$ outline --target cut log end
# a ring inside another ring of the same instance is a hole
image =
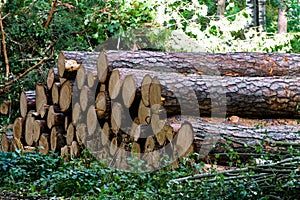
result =
[[[67,82],[64,82],[62,86],[61,85],[59,102],[60,107],[63,112],[67,111],[70,107],[72,99],[72,86],[70,82],[69,81],[65,81]]]
[[[100,53],[97,63],[98,78],[100,82],[101,83],[105,83],[107,77],[108,71],[108,62],[106,54],[107,53],[103,51],[103,52]]]
[[[0,106],[0,114],[7,115],[9,112],[11,103],[10,100],[5,100],[7,101],[2,102]]]
[[[122,97],[125,107],[128,108],[131,106],[135,98],[136,94],[136,84],[134,79],[133,76],[129,75],[131,76],[126,76],[123,83],[122,90]]]
[[[121,88],[121,84],[119,71],[117,70],[113,70],[109,79],[108,88],[109,95],[111,99],[116,99],[118,96],[120,92]]]

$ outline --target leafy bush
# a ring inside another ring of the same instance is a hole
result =
[[[299,175],[297,171],[285,178],[283,177],[269,176],[269,179],[259,175],[259,170],[253,166],[250,171],[246,171],[241,168],[235,169],[240,171],[236,178],[232,175],[228,177],[224,174],[219,172],[213,171],[200,181],[194,180],[193,178],[180,181],[181,177],[191,176],[196,178],[197,174],[203,171],[205,167],[203,162],[198,163],[194,160],[198,155],[192,155],[188,158],[184,158],[177,169],[164,168],[159,171],[143,173],[126,172],[107,167],[106,165],[98,161],[92,159],[92,157],[83,155],[82,158],[73,160],[67,163],[63,162],[62,158],[55,154],[44,156],[37,154],[27,153],[23,154],[19,152],[13,153],[6,153],[0,152],[0,179],[3,180],[0,189],[3,191],[12,191],[20,195],[31,196],[37,196],[39,195],[51,197],[79,197],[106,199],[200,199],[250,199],[255,199],[259,198],[266,199],[273,193],[276,195],[280,194],[285,197],[296,197],[300,186]],[[261,179],[274,185],[269,188],[262,188]],[[255,176],[257,181],[252,181]],[[237,178],[240,176],[244,178]]]

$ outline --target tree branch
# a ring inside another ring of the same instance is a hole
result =
[[[8,76],[10,72],[10,68],[7,54],[6,45],[5,37],[5,33],[2,21],[9,15],[9,14],[10,13],[6,14],[3,18],[0,12],[0,27],[2,35],[2,39],[3,53],[5,61],[6,71],[6,77]]]
[[[57,0],[52,0],[52,7],[46,22],[44,26],[45,29],[47,29],[53,17],[55,10],[55,9],[57,5]]]
[[[45,57],[47,58],[44,58],[41,60],[36,64],[31,67],[24,72],[14,79],[6,83],[2,86],[0,88],[0,95],[4,90],[5,88],[11,85],[17,81],[22,78],[26,75],[31,71],[33,70],[42,64],[46,61],[50,59],[51,58]]]

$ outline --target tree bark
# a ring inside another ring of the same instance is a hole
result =
[[[218,0],[217,5],[217,15],[219,18],[223,18],[225,13],[225,6],[226,0]]]
[[[257,128],[238,125],[230,125],[222,123],[211,123],[200,120],[192,123],[194,134],[194,146],[195,152],[199,153],[201,157],[211,156],[213,159],[215,154],[224,154],[224,152],[230,153],[229,152],[230,147],[243,156],[250,158],[252,153],[253,154],[257,153],[255,146],[259,146],[262,147],[264,152],[276,153],[279,150],[283,152],[288,150],[289,146],[299,147],[300,138],[299,134],[300,126],[289,126],[285,125],[277,126],[269,126]]]
[[[288,22],[286,14],[287,14],[286,11],[287,7],[284,5],[285,1],[283,0],[281,0],[279,4],[278,15],[278,32],[279,34],[283,33],[287,33],[287,22]]]
[[[300,72],[299,68],[300,64],[299,63],[300,57],[296,54],[266,53],[259,53],[255,52],[247,53],[219,53],[215,54],[211,53],[169,53],[159,52],[137,51],[108,51],[106,52],[101,52],[97,68],[98,68],[98,77],[101,83],[105,82],[108,74],[109,76],[114,68],[130,68],[164,72],[175,72],[187,74],[194,73],[205,75],[239,76],[262,76],[266,77],[271,76],[299,76]]]
[[[202,76],[194,74],[184,76],[176,73],[160,73],[147,71],[152,77],[156,77],[159,82],[155,83],[156,89],[151,90],[153,84],[153,80],[150,88],[150,99],[155,99],[151,105],[161,104],[169,116],[178,114],[189,115],[199,115],[199,110],[201,116],[215,116],[223,117],[232,115],[245,116],[253,118],[273,118],[278,117],[299,118],[299,113],[296,109],[300,102],[300,94],[298,90],[300,86],[300,79],[296,78],[292,79],[289,78],[239,77]],[[126,69],[137,77],[140,70]],[[159,89],[158,85],[161,85],[161,97]]]

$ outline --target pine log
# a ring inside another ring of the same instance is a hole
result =
[[[87,129],[87,128],[86,124],[82,123],[76,126],[76,139],[79,145],[83,147],[86,145]]]
[[[80,152],[80,148],[77,142],[78,141],[73,141],[70,147],[70,152],[71,158],[78,157]]]
[[[70,80],[75,80],[77,71],[80,68],[81,64],[88,64],[92,66],[96,66],[97,60],[98,60],[99,52],[87,52],[69,51],[61,51],[58,57],[58,70],[60,77],[66,78]]]
[[[65,137],[64,138],[64,133],[65,133],[63,128],[59,126],[55,126],[51,128],[50,142],[51,150],[54,152],[60,152],[62,147],[66,144]]]
[[[52,100],[53,104],[58,105],[59,105],[59,97],[61,85],[59,82],[55,82],[52,86],[51,92]]]
[[[72,123],[72,119],[71,121],[72,116],[70,115],[66,115],[64,121],[64,129],[67,130],[70,123]]]
[[[11,147],[11,151],[13,152],[17,149],[21,150],[22,152],[24,149],[23,142],[24,144],[23,140],[21,141],[20,139],[14,138],[13,139]]]
[[[35,110],[36,108],[36,91],[22,91],[20,97],[20,111],[21,115],[23,118],[26,117],[28,111],[31,110]]]
[[[139,143],[135,142],[133,142],[132,144],[131,153],[132,151],[131,157],[135,157],[140,158],[141,148]]]
[[[215,158],[215,154],[226,154],[231,148],[242,156],[249,158],[256,153],[256,146],[261,146],[264,152],[275,153],[279,150],[282,152],[287,152],[289,147],[291,146],[295,148],[299,147],[300,139],[299,130],[300,132],[300,126],[294,126],[282,125],[278,126],[254,127],[249,127],[240,125],[219,123],[210,123],[200,120],[192,123],[194,134],[194,148],[197,153],[203,158],[210,156],[210,158]]]
[[[92,65],[90,64],[82,64],[78,70],[76,77],[76,80],[78,89],[82,89],[83,86],[86,85],[90,88],[92,88],[94,84],[94,82],[97,77],[97,70],[96,63],[92,63]],[[88,83],[89,81],[89,85]]]
[[[113,70],[109,79],[108,88],[109,97],[112,99],[116,99],[119,95],[122,87],[123,81],[125,77],[125,74],[123,77],[122,75],[118,69],[114,69],[116,70]]]
[[[50,130],[53,126],[57,126],[64,125],[64,122],[65,116],[61,111],[60,113],[59,107],[55,106],[50,106],[47,117],[47,125]]]
[[[151,136],[147,137],[144,149],[145,149],[145,153],[153,152],[156,145],[155,144],[156,142],[154,136]]]
[[[104,92],[99,92],[96,98],[95,103],[95,107],[97,115],[99,119],[107,119],[109,117],[111,109],[111,104],[109,96],[108,98],[108,94],[105,90]]]
[[[7,115],[9,113],[11,102],[10,100],[5,100],[7,101],[3,101],[0,106],[0,114]]]
[[[13,132],[14,138],[19,140],[24,139],[25,125],[25,118],[21,117],[19,117],[15,119],[13,127]]]
[[[300,76],[299,63],[300,57],[296,54],[270,53],[258,53],[256,52],[240,53],[178,53],[162,52],[140,51],[107,51],[100,53],[97,65],[98,71],[98,77],[101,83],[105,82],[107,77],[114,68],[131,68],[155,71],[174,72],[187,74],[194,73],[205,75],[239,76],[250,76],[255,77],[260,76],[264,77],[273,76]]]
[[[129,112],[129,109],[126,109],[121,103],[117,102],[113,102],[112,105],[112,110],[110,120],[111,118],[111,128],[112,132],[116,134],[120,131],[124,131],[128,128],[131,127],[132,123],[133,122]]]
[[[104,147],[107,143],[108,143],[111,138],[111,135],[114,135],[110,133],[112,132],[111,131],[110,127],[108,123],[109,122],[105,122],[102,128],[101,138],[101,142]]]
[[[61,109],[62,112],[65,112],[69,110],[71,106],[73,91],[72,93],[74,86],[73,88],[73,84],[69,81],[67,79],[62,85],[60,89],[59,100],[59,105]]]
[[[118,149],[118,145],[119,146],[117,137],[113,137],[115,138],[111,138],[113,139],[111,140],[109,149],[110,151],[110,155],[114,156]]]
[[[51,90],[52,86],[53,86],[54,82],[58,82],[59,80],[58,69],[56,68],[52,68],[50,69],[49,70],[47,76],[47,86],[48,90]]]
[[[150,106],[149,97],[150,85],[151,87],[152,80],[151,76],[149,74],[145,74],[147,75],[144,75],[144,77],[142,81],[141,88],[141,95],[143,103],[146,106]]]
[[[68,126],[67,130],[65,131],[67,132],[66,135],[66,144],[70,146],[70,144],[71,146],[74,139],[75,132],[75,128],[73,124],[71,122]]]
[[[153,102],[158,104],[158,99],[163,97],[160,102],[169,115],[174,115],[178,114],[199,116],[199,111],[202,116],[225,117],[225,113],[229,116],[234,115],[255,118],[259,117],[266,118],[284,117],[287,118],[299,118],[299,113],[296,108],[300,101],[300,94],[298,90],[300,82],[299,78],[292,79],[284,77],[280,78],[262,77],[230,77],[208,76],[202,76],[194,74],[184,76],[176,73],[168,73],[166,74],[147,71],[153,77],[157,77],[161,85],[161,97],[159,97],[160,92],[156,90],[151,90],[152,83],[150,87],[150,99],[158,98]],[[134,75],[140,74],[140,70],[126,69]]]
[[[75,103],[72,109],[72,121],[74,125],[78,125],[79,124],[83,121],[84,117],[82,116],[85,116],[84,113],[81,108],[80,104],[78,103],[79,102]]]
[[[82,111],[84,111],[85,112],[90,105],[94,105],[95,101],[95,91],[94,91],[90,88],[87,86],[83,86],[80,92],[80,96],[79,98],[80,104]]]
[[[95,87],[98,80],[97,73],[97,71],[88,71],[87,76],[87,84],[89,88],[91,88]]]
[[[50,146],[50,135],[47,133],[42,133],[40,137],[38,145],[39,145],[39,152],[40,152],[45,155],[49,152]]]
[[[137,97],[141,95],[145,102],[149,105],[148,100],[145,98],[149,98],[149,92],[151,77],[150,77],[146,75],[148,74],[141,70],[138,70],[140,74],[132,75],[132,73],[126,69],[114,69],[109,79],[109,84],[108,91],[111,99],[115,99],[119,96],[121,91],[122,91],[122,99],[126,108],[129,108],[133,103],[133,102]]]
[[[138,110],[138,115],[139,123],[142,124],[146,125],[150,124],[151,114],[151,110],[148,106],[147,108],[141,99]]]
[[[37,84],[36,87],[36,112],[40,115],[45,115],[46,111],[47,108],[46,108],[49,104],[47,103],[51,103],[48,99],[48,92],[45,86],[46,85],[41,84]]]
[[[95,133],[96,129],[100,127],[100,123],[99,125],[96,112],[95,107],[96,106],[92,105],[88,108],[86,119],[87,127],[87,131],[89,136],[93,135]]]
[[[159,79],[156,77],[155,76],[152,80],[152,81],[150,85],[149,92],[149,106],[152,107],[152,106],[160,104],[161,100],[161,85]]]
[[[7,131],[3,133],[2,132],[1,141],[1,149],[4,153],[5,152],[11,151],[11,147],[13,139],[13,132],[12,132],[8,130],[9,131]]]
[[[35,119],[32,115],[28,114],[26,118],[25,127],[25,139],[26,143],[28,146],[32,146],[33,144],[33,140],[34,124]]]
[[[60,154],[61,156],[64,160],[64,162],[68,162],[69,160],[69,148],[66,144],[65,146],[61,147],[60,153],[61,152]]]
[[[39,139],[41,134],[48,131],[47,127],[47,123],[46,120],[36,120],[34,121],[33,134],[33,141],[36,145]]]

